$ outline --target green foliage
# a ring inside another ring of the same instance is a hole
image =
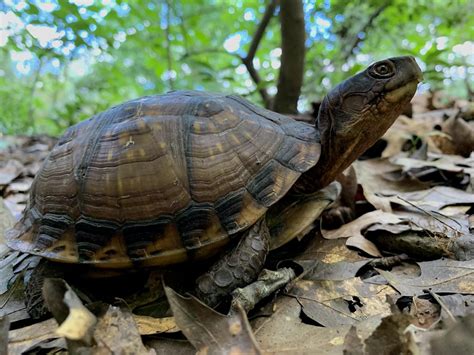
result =
[[[65,128],[106,108],[137,96],[161,93],[175,89],[199,89],[236,92],[258,103],[261,99],[240,58],[245,55],[268,1],[258,0],[239,1],[229,0],[148,0],[72,1],[9,0],[0,5],[0,37],[5,37],[0,43],[0,131],[6,133],[28,133],[43,132],[58,134]],[[426,67],[426,78],[431,87],[448,87],[464,95],[464,85],[461,73],[474,64],[472,56],[463,57],[452,48],[474,38],[474,17],[466,15],[474,12],[472,1],[466,0],[390,0],[316,1],[304,0],[307,35],[306,73],[301,104],[307,107],[308,102],[320,99],[333,85],[367,65],[370,61],[393,55],[414,54]],[[274,16],[261,42],[254,61],[262,81],[259,85],[274,93],[278,78],[280,33],[278,17]],[[39,40],[37,33],[51,31],[54,38]],[[31,70],[19,70],[21,65],[29,65]]]

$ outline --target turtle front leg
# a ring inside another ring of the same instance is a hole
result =
[[[322,217],[322,227],[325,229],[335,229],[351,221],[355,218],[355,200],[358,186],[356,173],[354,168],[351,166],[338,176],[336,180],[341,184],[342,189],[338,198],[331,208],[323,212]]]
[[[211,307],[215,307],[224,297],[229,295],[237,288],[245,286],[254,281],[262,270],[267,255],[269,251],[269,240],[270,236],[268,228],[264,218],[250,228],[241,239],[236,247],[227,254],[222,257],[204,274],[199,277],[196,282],[196,293],[199,298]]]
[[[42,259],[37,266],[36,266],[28,277],[25,277],[24,284],[25,282],[25,301],[28,314],[34,319],[42,318],[49,314],[49,311],[46,306],[42,292],[43,285],[46,278],[64,278],[65,274],[60,265],[56,264],[45,259]]]

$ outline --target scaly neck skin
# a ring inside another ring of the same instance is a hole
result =
[[[316,191],[326,186],[337,178],[354,161],[380,138],[393,123],[398,116],[399,108],[386,112],[373,112],[369,108],[361,114],[352,114],[344,110],[341,110],[339,106],[331,107],[331,101],[326,97],[321,106],[318,117],[318,128],[320,132],[321,150],[321,155],[317,164],[312,168],[300,177],[294,189],[299,192],[311,192]],[[401,102],[400,105],[402,105],[407,102]]]
[[[363,120],[352,126],[348,126],[344,127],[344,124],[353,120],[349,118],[347,113],[342,113],[330,107],[328,100],[324,100],[321,107],[318,118],[318,127],[320,131],[321,147],[321,156],[316,166],[306,173],[312,190],[317,190],[326,186],[333,181],[361,154],[374,143],[379,136],[376,132],[371,132],[369,127],[365,127],[367,122]],[[392,122],[387,125],[388,128]],[[340,117],[341,115],[347,117]]]

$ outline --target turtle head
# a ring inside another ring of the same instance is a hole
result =
[[[333,89],[324,99],[320,107],[317,123],[321,138],[322,150],[321,158],[315,168],[316,172],[313,176],[317,178],[316,184],[318,188],[325,186],[333,180],[367,149],[375,143],[386,131],[401,113],[412,98],[416,91],[418,83],[422,80],[422,73],[414,58],[410,56],[404,56],[382,60],[371,65],[365,70],[344,81]]]

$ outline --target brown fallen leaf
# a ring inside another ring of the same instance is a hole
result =
[[[433,109],[428,111],[417,113],[414,114],[414,119],[418,121],[428,121],[433,125],[437,124],[441,124],[445,118],[450,117],[458,111],[458,109],[453,108],[450,108],[446,109]]]
[[[444,305],[448,308],[450,313],[455,317],[463,317],[470,314],[474,314],[474,295],[450,294],[452,295],[439,295]],[[442,317],[447,315],[444,314],[444,310],[442,310],[441,315]]]
[[[429,109],[429,105],[428,103],[430,99],[431,101],[431,93],[427,91],[428,92],[418,93],[416,94],[411,101],[413,113],[414,115],[423,113],[428,111]]]
[[[231,316],[226,316],[216,312],[192,296],[186,298],[178,294],[169,287],[165,287],[166,294],[175,318],[176,323],[186,337],[199,352],[213,354],[227,353],[238,354],[260,354],[261,352],[258,347],[246,316],[244,312],[236,313]]]
[[[388,143],[382,154],[383,158],[395,155],[401,152],[406,142],[412,140],[414,135],[422,139],[426,139],[428,135],[434,131],[434,125],[441,122],[440,119],[435,121],[431,120],[427,120],[411,119],[405,116],[401,115],[382,137]]]
[[[33,181],[33,178],[29,177],[22,177],[24,178],[14,180],[14,181],[9,184],[5,190],[4,195],[5,196],[9,195],[9,194],[21,192],[24,193],[28,192],[30,188]]]
[[[416,176],[422,169],[435,168],[441,171],[457,173],[464,173],[472,176],[474,173],[474,159],[471,157],[465,158],[455,155],[440,154],[428,153],[428,159],[425,160],[410,158],[402,154],[390,158],[390,162],[401,167],[403,172]],[[411,173],[412,171],[416,171],[415,173]]]
[[[393,214],[377,210],[365,214],[353,221],[344,225],[338,229],[332,230],[323,230],[321,231],[324,238],[328,239],[341,238],[349,238],[346,243],[347,246],[350,246],[361,250],[372,256],[380,257],[381,253],[374,244],[361,235],[361,231],[373,224],[383,222],[381,223],[394,224],[402,222],[401,219]]]
[[[46,304],[59,325],[54,334],[66,337],[68,352],[75,353],[90,352],[100,354],[118,353],[135,354],[149,354],[150,352],[143,344],[137,326],[131,313],[126,307],[122,308],[110,305],[97,306],[97,317],[83,305],[79,298],[65,281],[61,279],[45,279],[43,289],[43,295]]]
[[[128,309],[109,305],[106,310],[105,314],[99,316],[93,334],[95,344],[92,348],[92,353],[105,354],[155,354],[154,350],[147,349],[142,342],[139,331],[135,322],[132,314]]]
[[[314,281],[321,280],[344,280],[353,278],[361,268],[369,263],[372,259],[367,259],[365,260],[350,262],[344,261],[333,263],[318,262],[311,272],[305,275],[305,279]]]
[[[23,211],[25,209],[28,198],[28,195],[23,193],[17,193],[15,194],[11,194],[4,199],[4,203],[5,205],[12,214],[16,220],[20,218]]]
[[[5,263],[4,265],[0,266],[0,295],[2,295],[9,290],[9,285],[10,285],[12,280],[14,280],[14,274],[13,267],[12,263]]]
[[[24,327],[10,331],[9,333],[8,354],[22,354],[28,349],[35,347],[38,344],[46,340],[56,339],[60,338],[55,332],[57,328],[57,322],[52,318],[47,320]],[[64,339],[63,341],[64,347],[65,347]]]
[[[472,336],[474,333],[474,315],[470,315],[463,318],[444,333],[436,337],[432,337],[430,344],[431,349],[431,354],[435,355],[454,354],[474,354],[474,337]]]
[[[464,261],[460,261],[448,259],[441,259],[432,261],[420,262],[418,263],[421,269],[421,275],[416,278],[405,278],[401,276],[385,270],[378,270],[381,275],[398,291],[403,295],[410,296],[423,294],[425,290],[430,290],[437,293],[449,293],[474,294],[474,260]]]
[[[67,349],[66,344],[64,338],[57,338],[53,339],[46,339],[40,342],[36,343],[31,347],[26,349],[23,354],[58,354],[67,353]]]
[[[441,308],[439,304],[431,302],[429,299],[425,299],[414,296],[412,299],[412,303],[409,314],[413,316],[412,324],[419,328],[428,329],[438,322],[441,316]]]
[[[0,316],[8,315],[10,322],[14,322],[24,320],[30,318],[26,311],[24,291],[24,286],[22,278],[17,278],[9,287],[8,291],[1,295],[0,296]]]
[[[372,335],[365,340],[365,354],[412,354],[412,340],[409,334],[405,332],[406,329],[411,322],[411,317],[405,314],[397,313],[396,314],[392,314],[383,318],[381,323],[372,334]]]
[[[390,306],[386,301],[386,295],[397,293],[392,287],[385,285],[376,285],[363,282],[360,278],[356,277],[339,281],[325,280],[316,281],[310,280],[300,280],[295,283],[293,287],[287,294],[291,296],[296,297],[302,306],[302,310],[304,314],[316,322],[327,327],[336,327],[342,324],[351,325],[375,315],[386,315],[390,314]]]
[[[362,340],[359,337],[357,333],[357,329],[355,326],[351,326],[351,327],[344,340],[344,347],[343,354],[346,355],[364,355],[364,352]]]
[[[2,316],[4,317],[0,317],[0,354],[8,354],[8,332],[10,324],[8,316]]]
[[[437,211],[447,206],[458,205],[474,204],[474,193],[469,193],[465,191],[445,186],[437,186],[430,189],[426,190],[393,194],[384,194],[385,197],[393,203],[404,206],[411,207],[416,207],[428,211]]]
[[[353,165],[356,171],[358,183],[362,186],[364,196],[368,202],[378,209],[387,212],[392,212],[390,202],[378,194],[382,193],[394,193],[414,191],[425,189],[430,186],[406,175],[396,179],[390,178],[390,174],[400,170],[399,166],[392,163],[386,158],[380,158],[361,161],[356,161]]]
[[[474,127],[472,126],[460,117],[461,111],[459,113],[452,116],[442,124],[442,130],[448,134],[452,139],[456,143],[453,145],[455,149],[454,155],[456,154],[467,157],[474,151]]]
[[[5,242],[4,237],[6,230],[10,228],[14,225],[15,221],[15,220],[12,214],[9,209],[5,206],[4,201],[0,196],[0,258],[2,258],[10,249],[6,246]]]
[[[427,211],[422,209],[411,207],[401,208],[394,211],[394,214],[400,217],[401,219],[410,221],[410,224],[419,228],[409,228],[416,230],[428,230],[434,233],[440,233],[451,238],[470,234],[469,225],[469,216],[463,213],[455,214],[447,214],[444,208],[437,211]]]
[[[150,337],[145,336],[143,341],[145,345],[149,348],[155,350],[156,354],[165,355],[169,354],[178,355],[195,355],[196,351],[194,347],[185,339],[175,339],[171,338],[159,337],[154,336]]]
[[[329,264],[343,261],[352,262],[366,260],[366,258],[360,255],[357,251],[347,248],[345,244],[346,240],[342,239],[334,239],[330,240],[323,238],[320,232],[315,232],[315,235],[312,235],[307,246],[302,253],[295,258],[295,261],[302,260],[320,261]]]
[[[445,257],[460,260],[469,260],[474,259],[474,239],[469,228],[469,219],[467,215],[447,216],[439,212],[404,208],[403,210],[398,210],[394,211],[396,215],[402,218],[410,223],[405,222],[397,224],[382,224],[376,223],[367,228],[364,233],[364,237],[372,242],[382,251],[390,253],[405,253],[419,260],[430,260]]]
[[[279,297],[273,306],[273,312],[270,317],[258,318],[252,321],[255,329],[255,336],[260,347],[265,354],[340,354],[342,350],[345,335],[350,326],[341,324],[336,328],[316,327],[313,325],[303,323],[300,316],[301,311],[301,307],[296,298],[288,297]]]
[[[9,160],[5,162],[3,161],[0,165],[0,186],[8,185],[23,172],[24,168],[23,163],[22,165],[19,161],[12,159]]]

